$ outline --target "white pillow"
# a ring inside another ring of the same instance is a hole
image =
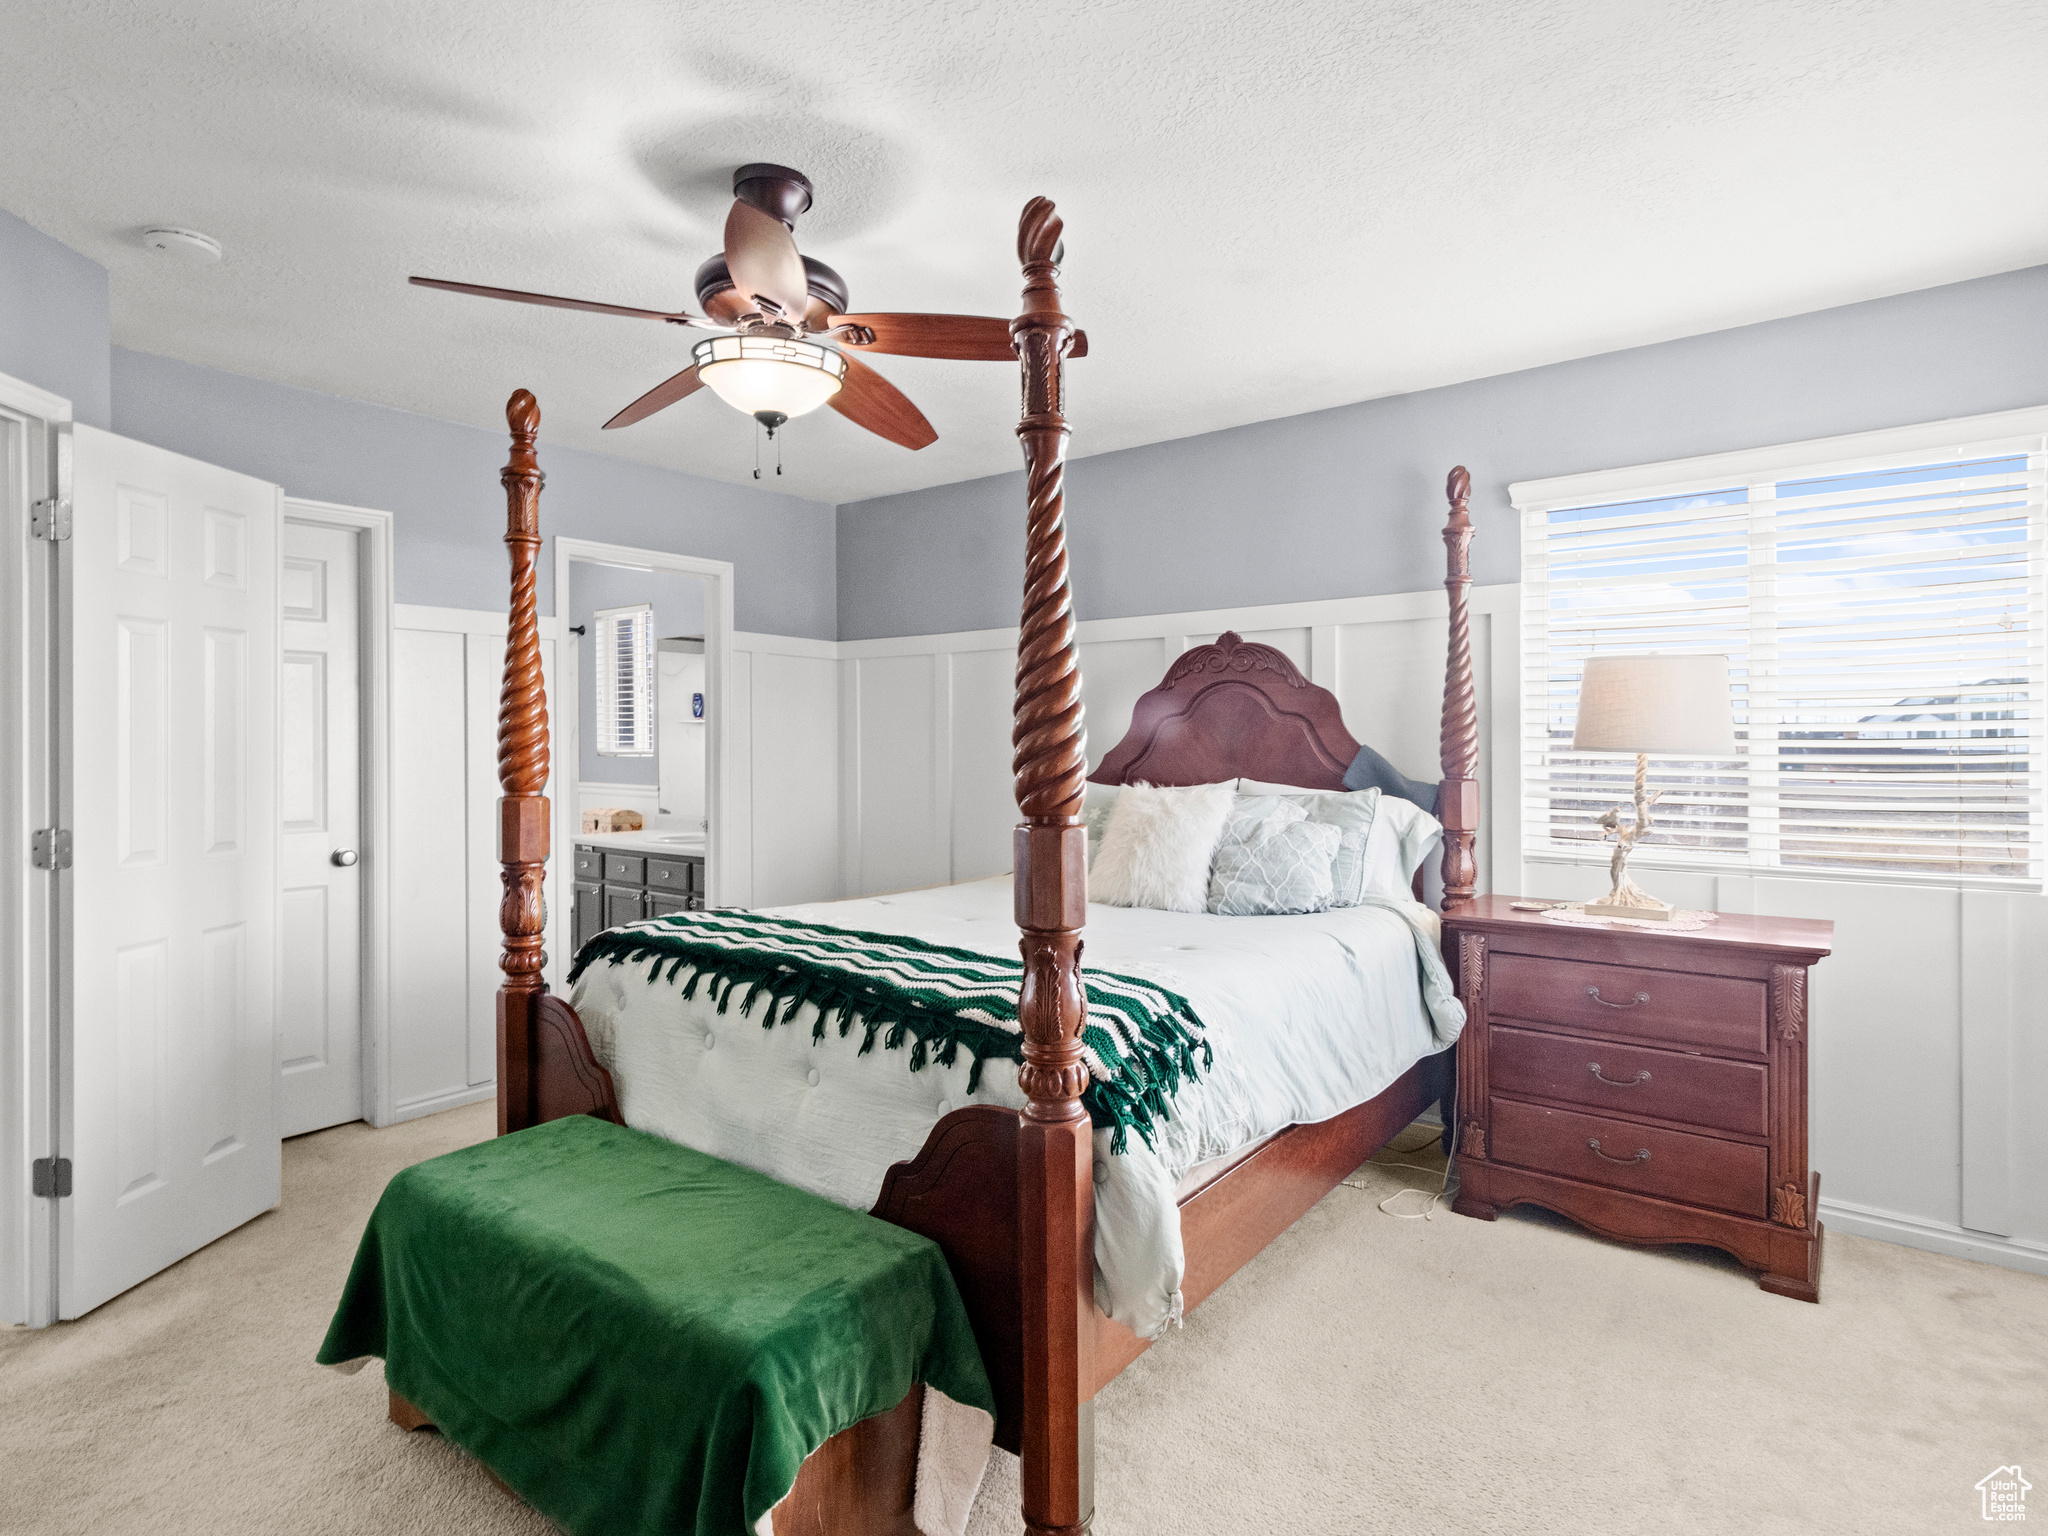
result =
[[[1441,842],[1443,826],[1434,816],[1399,796],[1379,795],[1365,849],[1362,893],[1400,901],[1413,901],[1412,881],[1415,872]],[[1344,826],[1357,826],[1362,818],[1335,811],[1337,804],[1379,794],[1375,788],[1356,792],[1321,790],[1240,779],[1237,788],[1243,795],[1280,795],[1309,800],[1311,818]]]
[[[1090,899],[1112,905],[1200,913],[1206,908],[1211,861],[1236,798],[1230,783],[1177,788],[1134,784],[1123,786],[1110,813],[1090,875]]]
[[[1444,828],[1438,819],[1412,802],[1397,796],[1383,796],[1375,832],[1393,843],[1391,852],[1368,851],[1368,869],[1393,869],[1397,877],[1389,893],[1399,899],[1412,900],[1411,882],[1415,873],[1441,845]]]
[[[1089,782],[1085,784],[1082,819],[1087,835],[1088,860],[1091,866],[1098,850],[1109,815],[1123,786]]]
[[[1251,841],[1261,834],[1309,819],[1308,807],[1299,799],[1279,796],[1250,796],[1239,794],[1235,798],[1222,839]]]

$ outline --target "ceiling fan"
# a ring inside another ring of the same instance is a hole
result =
[[[632,425],[708,386],[734,407],[755,417],[772,434],[788,420],[826,404],[866,430],[914,451],[935,441],[937,434],[917,407],[884,377],[851,354],[858,351],[958,360],[1012,360],[1008,319],[952,314],[848,313],[848,285],[833,268],[796,250],[793,222],[813,204],[813,187],[806,176],[788,167],[759,163],[742,166],[733,175],[735,201],[725,223],[722,251],[699,266],[694,287],[703,314],[653,310],[414,276],[414,285],[547,306],[653,320],[715,333],[693,346],[693,364],[658,384],[604,423],[606,430]],[[1086,355],[1086,334],[1076,333],[1070,356]]]

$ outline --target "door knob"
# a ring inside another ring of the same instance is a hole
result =
[[[347,867],[354,866],[358,861],[358,853],[352,849],[340,849],[331,854],[331,863],[340,867]]]

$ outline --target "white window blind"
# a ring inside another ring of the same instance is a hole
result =
[[[652,756],[655,750],[653,617],[650,604],[599,610],[594,615],[597,745],[599,754],[615,756]]]
[[[1598,815],[1627,798],[1633,760],[1570,751],[1582,662],[1590,655],[1655,652],[1726,653],[1737,753],[1724,761],[1651,759],[1650,787],[1664,792],[1636,861],[1951,881],[2039,881],[2042,872],[2044,435],[2039,431],[1934,448],[1936,427],[1815,443],[1807,463],[1794,448],[1514,488],[1523,517],[1523,766],[1525,853],[1601,857]],[[2007,428],[2041,412],[1978,420]]]

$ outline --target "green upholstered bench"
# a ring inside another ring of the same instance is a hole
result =
[[[572,1115],[409,1167],[391,1181],[370,1220],[318,1360],[350,1370],[381,1356],[398,1423],[435,1425],[540,1512],[580,1536],[740,1536],[755,1530],[907,1531],[920,1412],[951,1415],[937,1439],[953,1465],[919,1470],[915,1523],[930,1536],[963,1523],[987,1450],[965,1457],[979,1413],[993,1429],[993,1396],[957,1289],[939,1248],[926,1238],[675,1143],[587,1116]]]

